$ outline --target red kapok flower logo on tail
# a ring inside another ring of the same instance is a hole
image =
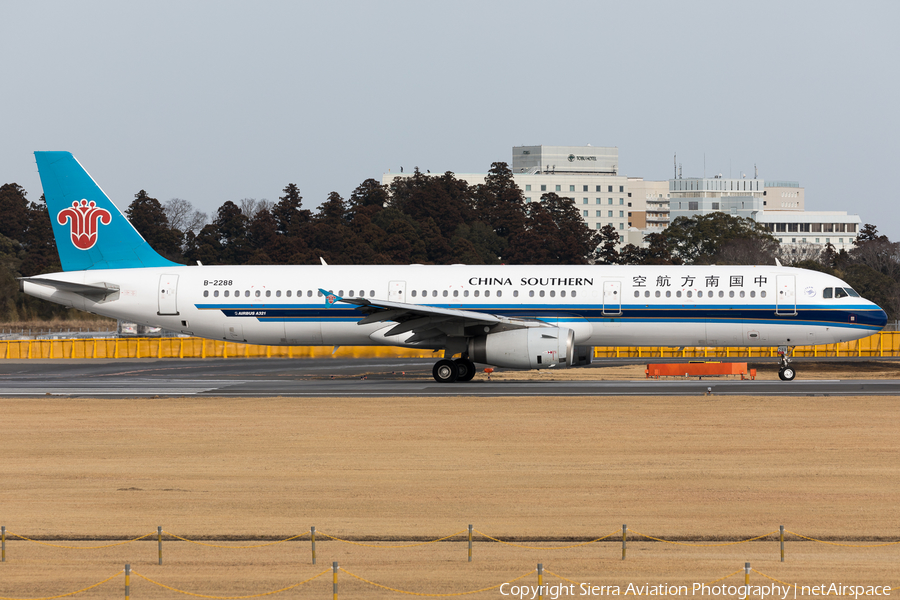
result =
[[[111,223],[111,213],[105,209],[96,207],[96,202],[84,200],[73,202],[72,207],[61,210],[57,216],[57,220],[60,225],[65,225],[68,220],[71,225],[71,236],[72,242],[78,249],[87,250],[93,247],[97,240],[98,222],[107,225]]]

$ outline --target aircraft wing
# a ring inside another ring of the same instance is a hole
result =
[[[326,302],[330,304],[341,302],[358,306],[365,315],[357,324],[362,325],[383,322],[396,322],[395,326],[383,334],[386,337],[412,332],[414,334],[404,342],[415,343],[442,337],[458,337],[531,327],[546,327],[550,325],[536,319],[514,318],[482,312],[363,298],[342,298],[320,289],[326,297]]]

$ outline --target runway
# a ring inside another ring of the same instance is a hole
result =
[[[701,380],[602,380],[602,368],[596,368],[597,379],[572,381],[488,381],[482,373],[469,383],[438,384],[431,377],[432,359],[214,359],[196,360],[174,359],[131,359],[125,360],[34,360],[0,362],[0,396],[135,397],[171,397],[199,395],[237,397],[285,396],[290,397],[487,396],[546,396],[769,395],[835,396],[850,395],[900,395],[900,379],[803,379],[802,363],[798,363],[798,378],[792,382],[709,378]],[[630,361],[603,361],[596,366],[616,364],[643,364]]]

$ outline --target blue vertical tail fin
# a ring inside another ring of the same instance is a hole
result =
[[[36,151],[35,156],[63,271],[173,266],[179,265],[160,256],[143,238],[94,181],[70,152]]]

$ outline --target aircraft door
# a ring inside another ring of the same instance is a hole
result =
[[[406,302],[405,281],[391,281],[389,284],[389,293],[388,297],[389,301],[398,302]]]
[[[776,314],[781,315],[797,315],[796,301],[795,275],[777,275],[776,280]]]
[[[622,314],[621,301],[621,282],[607,280],[603,282],[603,297],[602,314],[612,316]]]
[[[179,315],[177,308],[177,293],[178,275],[169,275],[165,274],[160,276],[158,292],[158,315]]]

